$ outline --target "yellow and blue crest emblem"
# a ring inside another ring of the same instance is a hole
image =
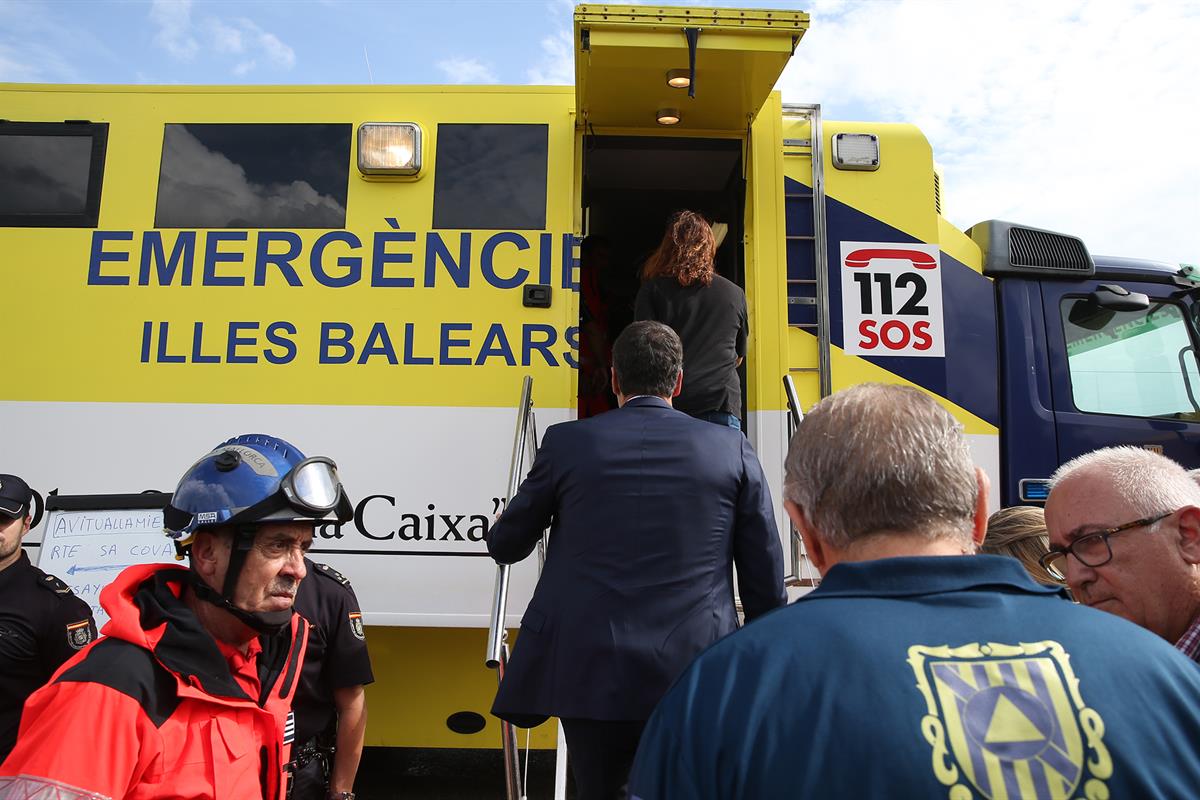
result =
[[[1013,645],[993,643],[960,646],[910,646],[908,659],[928,707],[919,728],[932,749],[932,768],[939,781],[950,789],[949,800],[969,800],[976,796],[996,800],[1066,800],[1077,797],[1108,798],[1105,782],[1112,774],[1112,759],[1103,742],[1104,726],[1100,715],[1084,703],[1066,651],[1057,641]]]

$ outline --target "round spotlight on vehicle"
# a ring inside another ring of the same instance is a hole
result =
[[[671,69],[666,74],[667,81],[668,85],[674,88],[688,88],[691,84],[691,71],[688,69]]]
[[[681,119],[679,110],[675,108],[663,108],[658,110],[656,116],[658,124],[669,126],[678,124]]]

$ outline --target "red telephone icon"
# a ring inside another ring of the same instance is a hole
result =
[[[899,259],[911,261],[914,267],[918,269],[936,269],[938,265],[934,257],[923,251],[904,249],[875,249],[867,248],[851,252],[845,259],[845,265],[850,268],[861,268],[866,267],[875,259]]]

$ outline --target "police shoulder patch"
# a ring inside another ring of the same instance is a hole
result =
[[[38,584],[46,589],[59,594],[71,594],[70,587],[54,575],[46,574]]]
[[[74,649],[78,650],[90,643],[92,639],[91,626],[91,620],[85,619],[66,625],[66,631],[68,644]]]
[[[360,640],[365,640],[365,632],[362,620],[362,614],[359,612],[353,612],[348,615],[349,621],[353,635]]]
[[[325,564],[313,562],[315,568],[318,573],[346,587],[350,587],[350,581],[335,569]]]
[[[1095,798],[1109,796],[1104,781],[1111,776],[1113,760],[1103,739],[1104,723],[1097,711],[1087,706],[1066,650],[1056,641],[1014,644],[988,642],[958,646],[910,646],[907,657],[926,705],[926,713],[920,723],[920,732],[932,749],[933,773],[955,799],[980,796],[997,800],[1020,798],[1047,800],[1075,797],[1077,792]]]

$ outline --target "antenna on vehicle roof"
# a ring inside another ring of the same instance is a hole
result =
[[[364,44],[363,49],[364,59],[368,72],[370,83],[374,85],[373,73],[370,64],[369,59],[365,45]]]

